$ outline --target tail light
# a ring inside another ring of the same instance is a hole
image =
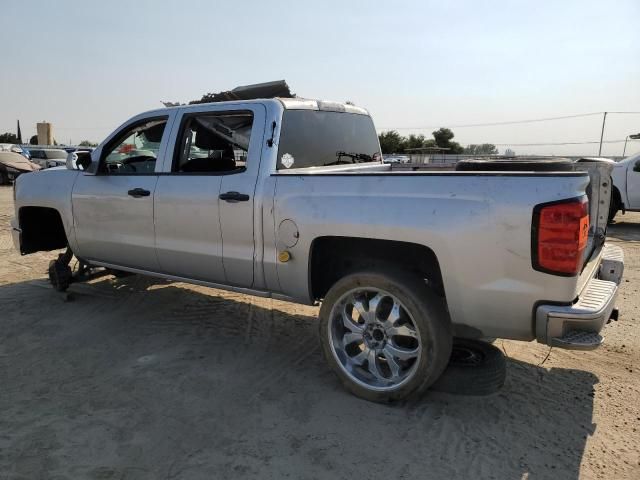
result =
[[[578,198],[543,204],[535,207],[533,217],[532,248],[532,263],[534,269],[547,273],[566,276],[573,276],[578,274],[581,270],[584,251],[587,245],[589,228],[589,206],[587,196]]]

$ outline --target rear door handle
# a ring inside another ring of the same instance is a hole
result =
[[[144,197],[149,196],[151,191],[140,188],[136,188],[128,191],[128,195],[129,195],[135,198]]]
[[[231,202],[234,201],[247,201],[250,199],[249,195],[240,193],[235,191],[231,191],[229,192],[223,193],[219,195],[219,199]]]

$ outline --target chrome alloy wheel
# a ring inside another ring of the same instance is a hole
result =
[[[359,288],[348,291],[333,306],[329,319],[328,334],[332,352],[344,372],[354,381],[368,389],[379,391],[396,389],[405,383],[414,375],[421,357],[421,342],[417,326],[406,308],[395,296],[376,288]]]

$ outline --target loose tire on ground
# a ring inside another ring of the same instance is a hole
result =
[[[436,381],[446,367],[451,353],[452,337],[451,323],[443,301],[428,288],[424,280],[404,272],[381,269],[356,272],[344,277],[331,287],[321,306],[319,327],[322,350],[328,363],[346,389],[358,397],[375,402],[390,402],[420,395]],[[340,345],[345,345],[350,338],[358,338],[340,350]],[[413,358],[405,357],[406,352],[417,352]],[[374,367],[368,362],[372,357]],[[335,340],[342,334],[342,341]],[[366,315],[358,315],[361,309]],[[403,356],[394,356],[400,351]],[[351,304],[351,313],[343,314],[349,310]]]
[[[434,390],[454,394],[479,396],[493,394],[500,390],[504,384],[506,377],[506,361],[502,351],[493,345],[482,341],[463,339],[454,339],[450,362],[444,372],[431,388]]]

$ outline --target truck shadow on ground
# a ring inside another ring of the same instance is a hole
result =
[[[621,240],[632,241],[640,241],[640,223],[630,218],[625,220],[625,216],[618,215],[615,220],[615,222],[609,225],[607,229],[607,236]],[[631,215],[626,214],[626,217],[630,217]]]
[[[91,285],[73,285],[74,301],[65,302],[41,280],[0,286],[3,338],[0,351],[6,369],[0,369],[0,426],[0,470],[12,478],[310,478],[462,478],[577,478],[587,439],[593,432],[593,395],[597,377],[585,371],[556,368],[549,369],[509,359],[507,384],[500,393],[487,397],[464,397],[430,392],[421,399],[389,406],[368,403],[346,393],[322,360],[317,337],[317,321],[305,307],[134,276],[122,280],[104,279]]]

